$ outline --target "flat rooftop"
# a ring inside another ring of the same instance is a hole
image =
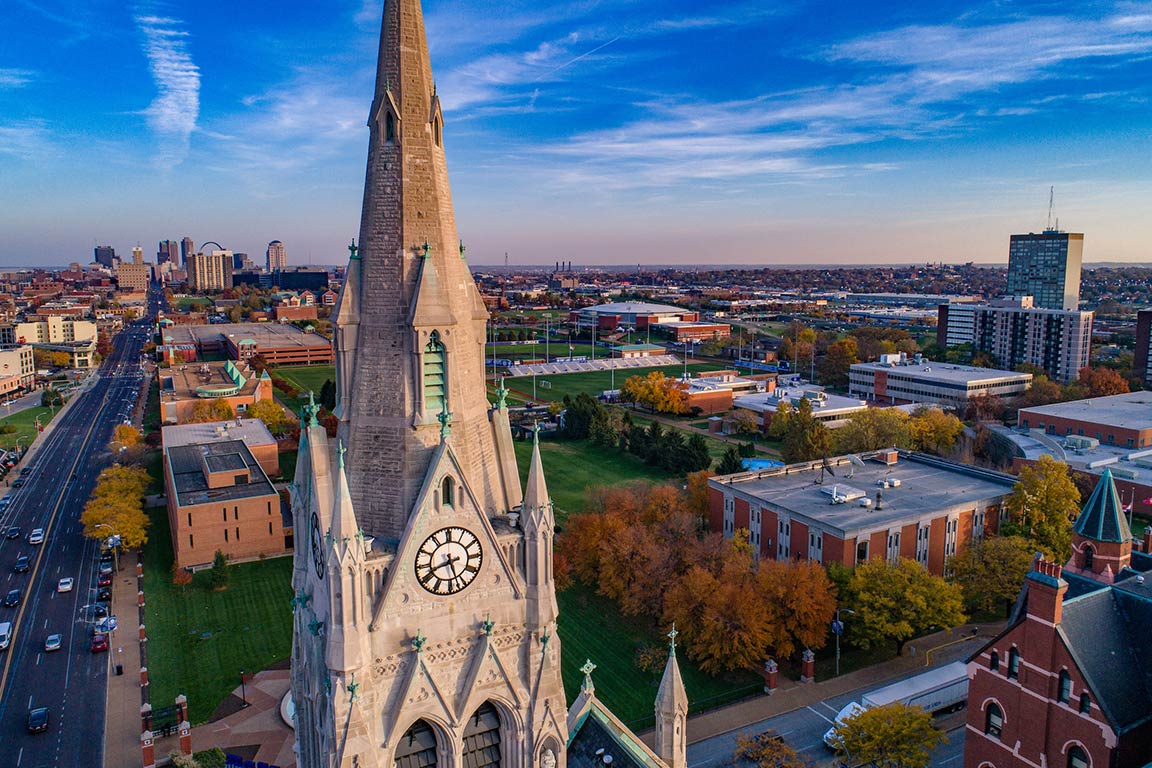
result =
[[[718,321],[687,321],[679,320],[677,321],[663,321],[655,325],[658,327],[664,327],[673,329],[699,327],[713,327],[720,326],[729,327],[729,323]]]
[[[222,362],[198,362],[178,364],[170,368],[160,370],[160,385],[162,398],[183,400],[196,398],[198,389],[226,392],[237,390],[233,396],[251,395],[257,387],[258,377],[252,370],[245,366],[232,363],[246,380],[242,387],[236,388],[233,380],[226,372],[226,366],[230,361]]]
[[[250,498],[276,494],[274,487],[246,445],[240,439],[197,445],[184,445],[165,449],[179,507],[215,503],[226,503]],[[249,482],[218,488],[210,489],[204,471],[205,462],[214,472],[224,468],[239,469],[246,465],[249,473]]]
[[[617,302],[582,308],[576,311],[583,313],[590,313],[614,315],[619,314],[638,314],[636,315],[687,313],[694,311],[680,307],[642,302]]]
[[[1124,394],[1080,400],[1020,409],[1034,417],[1054,417],[1133,430],[1143,430],[1152,429],[1152,392],[1139,391]]]
[[[920,381],[950,384],[966,384],[1005,381],[1031,381],[1033,374],[997,369],[982,368],[975,366],[924,361],[919,364],[889,364],[878,362],[855,363],[851,366],[851,370],[862,370],[881,371],[908,376]]]
[[[263,348],[306,348],[330,345],[329,339],[318,334],[306,332],[290,324],[271,323],[254,323],[168,326],[163,330],[164,342],[173,344],[192,343],[197,345],[219,343],[229,338],[235,345],[248,340]]]
[[[787,401],[795,407],[802,398],[814,391],[809,387],[777,387],[774,392],[743,395],[735,398],[733,402],[734,407],[759,412],[775,412],[780,401]],[[820,398],[809,396],[814,415],[853,411],[867,407],[867,402],[854,398],[819,391]]]
[[[1017,480],[1013,476],[916,454],[901,452],[897,463],[890,465],[865,457],[862,466],[857,466],[847,456],[828,459],[831,470],[823,469],[820,461],[714,478],[710,482],[714,487],[731,489],[762,507],[811,521],[840,532],[842,538],[849,539],[861,534],[914,523],[926,515],[937,516],[953,510],[960,512],[994,503],[1011,492]],[[899,480],[899,487],[880,488],[881,481]],[[848,498],[844,503],[833,503],[833,489],[837,496]],[[872,507],[860,506],[863,497],[872,499]],[[879,510],[875,503],[877,491],[883,495]]]
[[[264,423],[258,419],[236,419],[228,421],[162,426],[162,442],[165,449],[179,446],[203,444],[220,441],[240,440],[250,447],[255,446],[274,445],[276,441]]]

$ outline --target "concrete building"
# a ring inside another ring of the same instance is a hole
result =
[[[234,414],[243,414],[249,407],[257,402],[273,400],[272,383],[266,371],[258,376],[245,363],[218,362],[182,363],[159,371],[161,417],[165,424],[184,424],[194,419],[197,404],[221,401],[227,402]]]
[[[742,377],[735,371],[710,371],[691,378],[687,382],[686,394],[688,407],[694,410],[698,408],[701,414],[715,414],[731,410],[735,397],[773,391],[775,387],[775,376],[751,378]]]
[[[6,345],[27,344],[39,345],[91,341],[95,341],[98,331],[96,324],[90,321],[60,316],[49,316],[40,321],[16,323],[8,326],[0,326],[0,344]]]
[[[1152,309],[1138,311],[1137,319],[1133,371],[1133,375],[1148,383],[1152,383]]]
[[[180,243],[181,262],[180,267],[186,270],[188,266],[188,261],[195,252],[194,243],[190,237],[185,236]]]
[[[613,333],[619,328],[631,328],[638,332],[644,332],[660,323],[669,322],[698,322],[700,318],[697,312],[673,306],[640,302],[622,302],[598,305],[569,312],[569,323],[580,330],[588,330],[594,328],[599,332]]]
[[[132,247],[132,265],[141,265],[144,263],[143,254],[143,248],[138,245]]]
[[[1012,369],[1026,363],[1046,369],[1054,380],[1069,382],[1078,378],[1079,370],[1089,364],[1094,313],[1090,312],[1038,308],[1033,306],[1031,297],[1026,296],[993,301],[989,304],[949,304],[940,306],[936,340],[942,348],[971,344],[974,351],[990,354],[1001,368]]]
[[[879,361],[853,364],[849,371],[849,394],[867,399],[893,403],[921,403],[964,408],[971,397],[982,395],[1002,397],[1015,397],[1029,390],[1033,374],[944,363],[939,363],[908,357],[902,353],[882,356]]]
[[[268,272],[272,272],[283,269],[287,267],[286,249],[283,243],[278,240],[269,242],[266,253],[266,267]]]
[[[853,413],[867,409],[867,403],[860,399],[827,393],[818,387],[807,386],[778,382],[775,388],[767,391],[735,397],[732,404],[733,408],[746,410],[757,414],[763,431],[767,431],[773,417],[777,412],[781,402],[786,402],[794,409],[798,407],[802,399],[807,399],[811,405],[813,417],[830,429],[842,426]]]
[[[6,394],[21,389],[32,390],[36,385],[36,370],[33,353],[33,347],[29,345],[0,349],[0,394]]]
[[[1015,484],[1015,477],[927,456],[887,450],[855,457],[841,457],[709,479],[711,529],[731,538],[737,529],[747,529],[756,557],[837,562],[850,568],[869,559],[882,558],[894,562],[900,558],[916,559],[936,575],[943,575],[947,560],[987,534],[997,532],[1006,512],[1004,502]]]
[[[140,292],[147,292],[151,282],[151,266],[143,263],[135,263],[129,264],[121,262],[118,266],[116,272],[118,286],[121,291]]]
[[[195,293],[200,293],[225,290],[233,287],[232,280],[233,267],[232,262],[232,252],[225,250],[214,250],[210,253],[197,253],[189,257],[187,266],[189,290]]]
[[[157,256],[157,265],[166,264],[179,264],[179,242],[171,240],[159,241]]]
[[[1141,550],[1136,552],[1117,491],[1107,474],[1084,506],[1073,530],[1073,556],[1065,566],[1038,559],[1027,577],[1006,629],[968,660],[969,685],[964,768],[1036,768],[1146,768],[1152,753],[1152,667],[1145,644],[1152,624],[1152,529],[1144,534]]]
[[[108,269],[112,269],[117,258],[113,247],[109,246],[96,246],[94,249],[94,261],[98,264]]]
[[[1045,229],[1042,233],[1017,234],[1010,237],[1010,246],[1008,272],[1008,296],[1033,296],[1035,307],[1071,311],[1078,310],[1084,235]]]
[[[293,543],[290,517],[283,511],[280,499],[253,447],[266,455],[275,453],[275,439],[257,419],[238,423],[234,422],[195,425],[195,430],[184,427],[164,427],[163,432],[164,473],[171,535],[176,564],[180,567],[210,565],[217,550],[236,560],[278,555],[291,550]]]

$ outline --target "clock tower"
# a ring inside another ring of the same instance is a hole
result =
[[[455,228],[444,149],[444,120],[431,73],[419,0],[385,0],[376,90],[368,116],[369,149],[359,245],[351,246],[347,275],[334,316],[338,430],[330,437],[311,402],[302,412],[299,457],[291,494],[295,529],[292,684],[299,767],[348,768],[566,765],[567,713],[561,679],[552,565],[554,521],[538,447],[533,452],[526,493],[521,489],[503,392],[489,405],[483,367],[486,313],[474,284]]]

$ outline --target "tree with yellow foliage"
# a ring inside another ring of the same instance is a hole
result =
[[[621,389],[621,400],[646,407],[658,413],[687,414],[689,410],[687,403],[687,388],[685,384],[658,371],[653,371],[645,376],[633,376],[626,380]]]
[[[893,642],[899,656],[907,641],[934,628],[947,629],[965,622],[961,587],[933,575],[919,562],[904,557],[894,564],[878,558],[858,564],[848,586],[853,595],[859,628],[856,636],[865,648],[883,642]]]
[[[113,465],[102,472],[81,516],[85,536],[94,539],[104,539],[112,535],[120,535],[122,546],[134,548],[142,546],[147,540],[148,518],[143,509],[143,494],[149,483],[149,477],[146,471],[139,467]]]
[[[120,424],[115,427],[113,434],[113,439],[110,446],[114,450],[118,450],[121,448],[131,448],[141,443],[143,439],[141,432],[133,426],[126,424]]]
[[[248,407],[246,417],[261,420],[273,434],[279,435],[291,430],[292,423],[282,407],[273,400],[262,400],[254,403]]]
[[[834,728],[833,740],[838,754],[850,758],[851,765],[871,765],[880,768],[927,768],[934,749],[948,738],[933,727],[930,714],[920,707],[897,702],[863,710],[837,724]]]

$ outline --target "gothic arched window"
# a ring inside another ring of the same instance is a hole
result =
[[[1058,685],[1057,700],[1062,703],[1069,702],[1071,694],[1071,679],[1067,670],[1061,670],[1058,679]]]
[[[1000,664],[1000,659],[999,655],[997,651],[993,650],[990,656],[989,669],[992,671],[998,671]]]
[[[435,732],[431,726],[424,720],[417,720],[404,734],[400,739],[395,752],[395,768],[431,768],[437,764],[437,744]]]
[[[439,413],[443,408],[446,395],[446,357],[445,348],[441,341],[438,331],[433,331],[424,351],[423,365],[424,405],[426,411],[433,413]]]
[[[985,734],[1000,739],[1003,725],[1003,715],[999,706],[994,703],[990,703],[987,708],[986,715]]]
[[[441,148],[442,144],[442,123],[438,115],[433,121],[433,135],[436,146]]]
[[[385,141],[388,143],[395,143],[396,139],[396,122],[395,117],[390,110],[386,111],[385,120]]]
[[[1091,706],[1091,700],[1088,692],[1081,693],[1079,700],[1079,712],[1086,714],[1090,712]]]
[[[1018,678],[1019,670],[1019,652],[1017,648],[1014,647],[1009,650],[1007,677],[1011,679],[1015,679]]]
[[[1090,765],[1087,754],[1083,748],[1078,745],[1074,745],[1069,749],[1067,762],[1068,768],[1089,768]]]
[[[464,732],[461,764],[470,768],[484,768],[501,765],[501,739],[499,714],[491,703],[485,701],[468,720]]]
[[[1094,549],[1091,545],[1085,546],[1084,555],[1084,569],[1092,569],[1094,562]]]
[[[444,477],[442,484],[442,492],[441,496],[443,506],[454,506],[454,481],[452,477]]]

